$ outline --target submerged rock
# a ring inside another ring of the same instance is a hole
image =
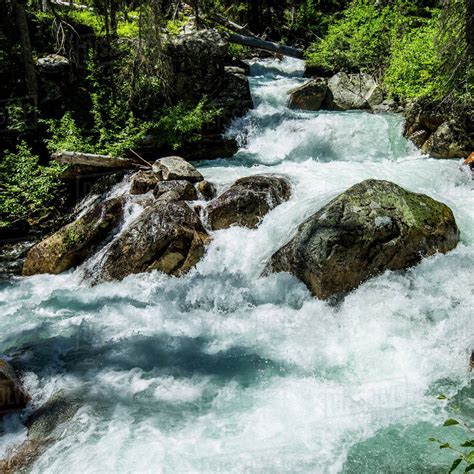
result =
[[[291,197],[291,188],[289,182],[284,178],[276,176],[251,176],[238,180],[225,192],[210,203],[207,208],[209,224],[213,230],[225,229],[235,224],[241,226],[252,228],[256,228],[263,217],[271,210]]]
[[[162,179],[161,174],[150,171],[142,171],[144,170],[136,172],[132,177],[130,189],[130,194],[135,195],[145,194],[154,189],[155,187]]]
[[[445,253],[456,247],[459,238],[457,226],[452,212],[449,207],[425,195],[410,192],[391,182],[376,180],[367,180],[352,187],[340,195],[300,225],[294,238],[272,256],[268,269],[277,272],[289,272],[303,281],[315,297],[326,298],[351,290],[370,277],[386,270],[401,270],[418,263],[422,257],[432,255],[438,252]]]
[[[204,250],[209,238],[197,215],[185,202],[173,200],[169,201],[158,200],[155,204],[148,208],[134,221],[113,241],[94,276],[95,280],[119,280],[131,274],[158,270],[171,275],[179,275],[183,274],[193,267],[204,254]]]
[[[16,375],[12,367],[4,360],[0,358],[0,415],[4,415],[16,411],[20,410],[25,408],[30,399]]]
[[[341,72],[328,79],[328,91],[326,103],[327,110],[342,110],[365,109],[369,109],[373,106],[380,104],[383,100],[383,94],[380,88],[373,78],[367,74],[348,74]]]
[[[186,200],[190,201],[198,199],[196,188],[188,181],[182,180],[176,180],[174,181],[164,181],[160,183],[155,187],[154,192],[154,196],[162,200]]]
[[[182,158],[175,156],[171,156],[169,157],[161,158],[154,163],[153,167],[153,171],[162,175],[164,181],[175,180],[186,180],[193,183],[201,181],[204,179],[201,173],[191,164]]]
[[[289,96],[288,107],[292,109],[298,109],[316,111],[320,110],[326,97],[327,89],[328,91],[327,81],[323,78],[316,78],[304,84],[289,91]]]
[[[87,212],[80,218],[62,228],[58,231],[32,247],[27,254],[23,267],[23,276],[45,273],[58,274],[78,265],[91,256],[98,246],[119,223],[123,216],[123,198],[114,198],[97,205]]]
[[[23,472],[34,462],[41,456],[48,447],[62,436],[64,431],[64,425],[72,419],[80,407],[80,403],[76,400],[70,400],[65,396],[63,391],[59,391],[49,400],[30,415],[26,421],[26,425],[28,429],[28,436],[26,440],[12,452],[8,453],[8,457],[0,461],[0,472],[5,473],[10,473]]]

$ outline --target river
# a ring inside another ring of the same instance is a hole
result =
[[[239,177],[269,172],[288,176],[294,189],[292,199],[270,212],[256,231],[238,227],[216,232],[205,257],[191,273],[180,279],[157,273],[130,276],[125,281],[91,286],[82,281],[83,268],[58,276],[42,275],[0,283],[0,352],[14,357],[25,373],[25,382],[37,406],[60,390],[82,405],[55,443],[30,467],[32,472],[64,473],[89,472],[237,472],[396,473],[445,472],[455,455],[429,441],[430,436],[458,442],[468,437],[458,428],[440,426],[452,414],[452,404],[436,399],[441,392],[452,398],[466,416],[474,415],[473,391],[466,366],[474,340],[474,289],[472,280],[474,261],[474,185],[457,160],[437,160],[424,157],[402,137],[402,119],[395,115],[354,112],[300,112],[286,108],[287,90],[302,82],[303,62],[287,59],[281,62],[266,59],[252,64],[251,86],[256,108],[233,124],[227,133],[238,138],[241,148],[234,158],[198,163],[199,170],[222,190]],[[461,243],[450,254],[431,257],[407,272],[388,272],[367,282],[338,302],[329,304],[311,297],[304,284],[286,274],[259,277],[269,257],[290,238],[299,223],[345,189],[367,178],[388,179],[413,191],[425,193],[451,206],[461,231]],[[0,454],[24,439],[26,430],[16,416],[3,425]]]

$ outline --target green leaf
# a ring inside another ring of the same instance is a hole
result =
[[[445,400],[447,398],[444,394],[440,394],[437,398],[440,400]]]
[[[437,439],[432,437],[428,439],[430,440],[428,441],[435,442],[441,442]]]
[[[467,458],[467,463],[470,464],[474,463],[474,450],[472,451],[467,455],[466,460]]]
[[[440,445],[440,449],[444,449],[449,448],[451,447],[449,443],[444,443]]]
[[[470,464],[470,465],[466,467],[464,472],[466,473],[474,470],[474,464]]]
[[[453,419],[448,419],[444,422],[443,426],[448,426],[459,425],[459,422],[457,420]]]
[[[451,474],[459,465],[462,461],[462,458],[455,459],[448,473],[449,474]]]
[[[472,440],[470,440],[466,441],[459,446],[463,447],[474,447],[474,439]]]

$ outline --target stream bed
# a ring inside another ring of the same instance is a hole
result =
[[[82,280],[83,268],[57,276],[43,275],[0,282],[0,352],[14,357],[25,372],[25,383],[37,406],[61,390],[82,405],[59,438],[29,469],[33,472],[162,472],[167,473],[210,472],[421,473],[446,472],[455,456],[428,440],[432,437],[458,442],[467,438],[460,428],[440,426],[452,412],[452,404],[437,399],[441,392],[454,400],[466,417],[474,414],[474,391],[467,365],[474,342],[474,285],[474,184],[457,160],[438,160],[425,157],[402,137],[402,119],[396,115],[359,112],[302,112],[286,108],[287,91],[303,82],[301,60],[262,60],[252,64],[251,88],[256,107],[247,116],[234,122],[227,134],[238,138],[241,148],[234,158],[197,163],[200,172],[222,190],[244,175],[272,173],[288,176],[293,188],[293,198],[270,212],[256,230],[235,227],[213,233],[213,240],[203,260],[183,279],[156,273],[133,275],[120,282],[90,286]],[[270,256],[291,238],[299,223],[350,186],[367,178],[388,179],[410,190],[427,194],[451,207],[461,231],[461,243],[450,254],[433,256],[407,272],[389,272],[370,280],[338,302],[328,303],[313,298],[302,282],[287,274],[260,276]],[[11,417],[2,428],[0,456],[24,439],[27,433],[19,418]]]

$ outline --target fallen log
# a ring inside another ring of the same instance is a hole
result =
[[[133,160],[125,158],[116,158],[106,155],[63,151],[52,154],[52,159],[60,163],[74,165],[81,165],[99,168],[124,169],[137,167],[139,165]]]
[[[245,36],[240,34],[226,32],[224,35],[228,42],[240,45],[263,50],[274,53],[299,59],[304,59],[304,50],[299,49],[273,42],[254,37]]]

